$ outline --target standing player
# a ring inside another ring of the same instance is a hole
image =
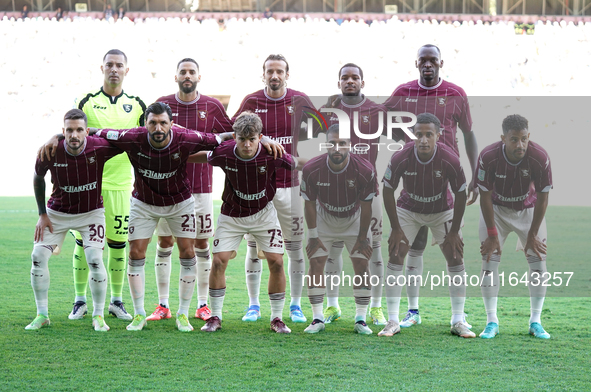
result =
[[[48,308],[49,271],[48,262],[53,251],[61,247],[68,230],[73,229],[78,230],[85,243],[84,251],[90,272],[90,285],[93,302],[93,326],[96,331],[108,331],[109,327],[105,322],[103,316],[107,284],[107,275],[102,258],[102,250],[104,246],[105,226],[104,210],[101,195],[101,179],[105,161],[122,152],[105,141],[94,138],[87,138],[88,132],[86,115],[81,110],[73,109],[65,114],[63,133],[65,140],[54,149],[55,156],[43,162],[38,158],[35,166],[34,189],[40,217],[35,230],[35,243],[32,255],[31,284],[34,291],[38,316],[24,329],[36,330],[49,325]],[[51,197],[45,207],[45,173],[51,172],[53,188]]]
[[[108,252],[107,268],[111,290],[109,313],[123,320],[131,320],[132,316],[125,310],[122,300],[122,293],[125,276],[126,256],[125,245],[128,233],[129,207],[129,199],[132,186],[132,173],[131,164],[126,154],[120,154],[105,165],[103,176],[103,189],[102,196],[104,201]],[[121,50],[113,49],[105,54],[101,68],[104,78],[103,87],[86,94],[76,100],[75,107],[85,112],[88,118],[88,126],[94,128],[115,128],[126,129],[143,125],[143,116],[146,106],[140,98],[123,92],[123,81],[129,70],[126,56]],[[76,298],[69,319],[80,319],[87,313],[86,298],[86,290],[89,272],[85,258],[83,241],[79,234],[75,234],[76,242],[73,259],[74,279]]]
[[[286,88],[289,75],[289,66],[283,55],[268,55],[263,65],[265,88],[245,97],[233,119],[234,121],[241,112],[250,111],[259,115],[263,124],[264,134],[283,145],[287,153],[297,156],[297,145],[299,137],[305,137],[305,133],[291,127],[302,123],[304,106],[314,107],[305,93]],[[290,317],[293,322],[307,322],[301,310],[301,298],[305,265],[302,247],[302,240],[304,231],[302,206],[299,197],[299,181],[296,173],[279,167],[277,173],[277,192],[273,201],[284,236],[288,260],[288,273],[290,281]],[[242,321],[257,321],[260,317],[259,295],[262,270],[256,247],[256,243],[249,235],[247,245],[247,251],[245,265],[247,286],[249,294],[249,308]]]
[[[425,226],[431,229],[435,244],[439,244],[447,263],[447,270],[449,274],[449,289],[452,311],[452,322],[451,333],[466,338],[476,337],[463,320],[466,289],[463,256],[463,243],[460,229],[466,204],[466,180],[457,155],[443,143],[438,143],[441,125],[437,117],[429,113],[424,113],[417,116],[417,122],[414,127],[415,143],[407,143],[403,149],[393,154],[384,177],[384,204],[392,227],[389,239],[389,257],[386,280],[386,292],[389,321],[378,336],[391,336],[400,332],[399,319],[399,308],[402,286],[397,284],[402,276],[404,258],[421,227]],[[402,177],[403,187],[397,204],[393,193]],[[452,198],[449,188],[455,193],[455,202]]]
[[[529,323],[529,333],[538,338],[549,339],[550,335],[543,329],[540,318],[547,288],[542,284],[546,270],[547,231],[544,217],[548,203],[549,192],[552,187],[552,176],[549,156],[543,148],[529,139],[528,120],[519,115],[511,115],[503,119],[501,141],[486,147],[480,154],[478,172],[475,176],[475,181],[481,192],[481,213],[479,231],[482,259],[482,282],[481,287],[487,318],[486,329],[480,334],[481,338],[494,338],[499,332],[497,313],[497,304],[499,289],[499,278],[498,273],[502,248],[509,233],[514,232],[518,235],[519,241],[518,248],[523,249],[527,260],[529,269],[528,284],[530,295],[531,313]]]
[[[442,129],[439,142],[447,145],[459,157],[459,150],[456,136],[458,124],[464,136],[465,147],[472,171],[475,172],[477,163],[478,149],[475,135],[472,129],[472,121],[467,96],[462,88],[439,77],[439,70],[444,63],[441,57],[441,52],[437,46],[428,44],[421,47],[418,51],[415,65],[419,72],[419,79],[401,85],[396,88],[389,99],[384,104],[389,110],[410,112],[417,115],[424,112],[433,114],[439,119],[442,125]],[[420,286],[408,276],[421,276],[423,271],[423,253],[427,243],[428,227],[422,227],[412,245],[408,255],[406,271],[407,283],[412,280],[413,284],[407,284],[408,306],[408,311],[400,327],[409,327],[421,323],[418,304]],[[468,191],[472,195],[467,205],[473,204],[478,196],[478,189],[472,180],[468,186]],[[411,141],[407,136],[406,141]]]
[[[176,94],[161,97],[156,101],[167,103],[171,108],[173,117],[176,124],[186,128],[204,132],[232,132],[232,124],[220,102],[214,98],[200,94],[197,90],[197,85],[200,80],[199,67],[196,61],[190,58],[185,58],[178,63],[175,77],[179,90]],[[206,321],[210,316],[210,310],[207,305],[207,298],[209,286],[209,273],[211,266],[211,262],[208,239],[213,236],[212,166],[205,164],[197,164],[187,163],[187,175],[195,201],[196,237],[194,246],[197,259],[197,293],[198,303],[195,317]],[[158,239],[157,254],[155,262],[156,277],[159,299],[159,306],[146,320],[158,320],[171,317],[168,301],[169,293],[173,239],[172,234],[165,220],[161,220],[158,227]]]
[[[356,311],[354,331],[361,334],[372,334],[365,321],[370,298],[370,291],[367,286],[368,270],[368,260],[373,252],[369,237],[369,229],[372,213],[372,200],[376,194],[377,185],[374,167],[369,161],[358,155],[348,154],[352,142],[348,139],[341,139],[339,135],[339,125],[332,125],[327,131],[328,152],[310,160],[304,167],[301,186],[302,195],[305,201],[305,215],[308,228],[309,238],[306,250],[310,261],[308,293],[313,313],[313,321],[304,331],[308,333],[316,333],[324,330],[323,311],[323,299],[326,286],[323,277],[329,249],[335,241],[343,241],[349,252],[356,276],[353,280]],[[362,277],[363,281],[359,283],[357,277]]]
[[[351,121],[350,126],[350,143],[353,147],[350,153],[359,155],[369,161],[375,170],[378,153],[378,141],[384,130],[379,128],[379,117],[381,116],[385,123],[387,108],[368,99],[360,91],[364,88],[363,71],[359,66],[348,62],[339,71],[339,79],[338,86],[342,93],[339,102],[334,108],[344,111]],[[380,198],[373,197],[371,209],[372,213],[370,226],[372,237],[372,246],[373,250],[369,263],[370,275],[379,277],[377,285],[372,285],[371,290],[370,316],[375,325],[386,325],[381,304],[384,269],[381,251],[382,223],[382,207]],[[325,274],[341,276],[343,262],[342,255],[343,241],[335,241],[330,249],[326,265]],[[323,321],[329,323],[340,318],[341,314],[338,300],[339,286],[332,287],[330,284],[327,288],[327,307],[324,312]],[[361,139],[354,131],[354,126],[364,135],[373,135],[373,139]],[[328,124],[338,124],[338,117],[334,115],[328,119]]]
[[[277,160],[262,151],[260,143],[263,125],[260,118],[252,112],[244,112],[237,117],[234,124],[234,140],[223,144],[208,155],[200,154],[201,163],[206,159],[212,165],[221,167],[226,174],[225,186],[222,198],[223,202],[214,239],[213,262],[210,277],[210,296],[212,316],[201,330],[208,332],[215,332],[221,328],[223,302],[225,297],[226,285],[225,272],[229,260],[238,247],[244,234],[251,234],[265,254],[270,271],[268,288],[271,312],[271,329],[279,334],[292,332],[282,321],[282,314],[285,301],[285,275],[283,265],[283,250],[282,231],[279,226],[276,211],[272,202],[276,189],[276,171],[280,167],[290,171],[300,166],[305,160],[296,158],[287,153]]]

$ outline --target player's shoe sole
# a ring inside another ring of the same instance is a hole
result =
[[[390,337],[401,332],[400,325],[396,321],[392,320],[390,322],[389,320],[383,330],[378,333],[378,336],[383,336]]]
[[[50,324],[50,319],[46,316],[38,314],[36,317],[30,324],[25,327],[25,330],[38,330],[44,327],[48,327]]]
[[[499,332],[499,328],[498,323],[493,322],[489,322],[486,326],[484,330],[479,335],[481,338],[486,339],[491,339],[497,336]]]
[[[105,332],[110,330],[110,328],[106,323],[104,320],[103,316],[93,316],[92,319],[92,324],[95,331],[101,332]]]

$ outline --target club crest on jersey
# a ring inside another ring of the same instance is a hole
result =
[[[369,124],[370,120],[370,116],[368,115],[362,115],[361,118],[362,118],[362,122],[365,124]]]
[[[132,109],[132,105],[130,104],[123,104],[123,108],[126,113],[130,113]]]
[[[441,178],[442,176],[442,171],[440,170],[434,170],[434,176],[437,178]]]
[[[447,102],[447,97],[441,97],[437,98],[437,104],[440,106],[445,106],[445,105]]]
[[[522,176],[524,177],[528,177],[529,175],[529,169],[521,169]]]
[[[478,178],[480,181],[484,181],[485,177],[485,171],[483,169],[479,169],[478,174]]]
[[[198,111],[199,119],[202,120],[206,120],[208,112],[204,110],[200,110]]]
[[[173,154],[172,155],[172,159],[175,160],[179,160],[180,158],[180,153],[175,153]]]
[[[96,158],[93,156],[87,158],[87,162],[88,164],[92,164],[96,163]]]
[[[292,105],[288,105],[290,106],[286,106],[286,109],[289,115],[293,115],[295,110],[294,106]]]
[[[356,183],[355,179],[347,179],[346,182],[347,182],[347,186],[350,188],[355,188],[355,183]]]
[[[259,166],[258,169],[259,174],[265,174],[267,171],[267,167],[265,166]]]

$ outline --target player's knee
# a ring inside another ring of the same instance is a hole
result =
[[[207,239],[195,239],[195,248],[200,249],[206,249],[209,247],[209,243]]]
[[[162,248],[170,248],[174,246],[174,241],[172,236],[166,236],[160,237],[159,235],[158,240],[158,245]]]
[[[408,256],[411,257],[420,257],[423,255],[424,251],[424,247],[421,249],[417,249],[411,248],[408,253]],[[413,245],[414,247],[414,244]]]
[[[32,269],[44,269],[47,267],[47,263],[53,251],[43,246],[34,246],[31,256],[32,264]]]
[[[282,273],[284,269],[283,263],[283,259],[282,255],[278,254],[266,253],[270,273]]]
[[[103,266],[102,257],[102,252],[100,249],[94,248],[89,248],[85,250],[85,251],[87,263],[89,267],[91,272],[94,270],[99,270]]]
[[[224,258],[220,257],[219,254],[214,254],[214,256],[212,262],[212,271],[216,270],[225,269],[227,265],[228,261]]]

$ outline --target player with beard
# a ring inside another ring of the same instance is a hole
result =
[[[402,84],[395,89],[391,96],[384,104],[390,111],[404,111],[413,113],[417,115],[421,113],[431,113],[438,118],[442,126],[439,142],[449,146],[459,157],[459,150],[456,136],[458,125],[463,134],[465,147],[469,162],[474,174],[477,164],[478,150],[476,138],[472,128],[472,122],[468,100],[466,94],[462,88],[441,78],[439,72],[444,63],[441,57],[440,49],[434,45],[428,44],[419,48],[415,65],[419,72],[419,79]],[[427,243],[428,231],[427,227],[423,227],[417,235],[408,254],[406,269],[408,304],[408,311],[400,326],[404,328],[422,323],[419,313],[419,295],[420,287],[419,280],[411,277],[421,276],[423,271],[423,253]],[[467,205],[473,204],[478,196],[478,188],[472,180],[467,189],[471,196]],[[406,136],[407,143],[411,140]]]
[[[206,133],[232,132],[232,122],[228,117],[222,105],[217,99],[200,94],[197,90],[197,85],[201,79],[199,67],[196,61],[191,58],[184,58],[178,62],[175,79],[179,89],[177,93],[159,98],[157,102],[163,102],[169,105],[176,125]],[[209,273],[211,266],[211,262],[208,239],[213,236],[214,228],[213,222],[212,169],[211,165],[187,163],[187,175],[195,202],[195,216],[197,227],[194,247],[197,260],[197,298],[198,302],[195,317],[207,321],[211,313],[207,305],[207,299],[209,287]],[[159,304],[154,312],[146,319],[152,321],[170,318],[171,314],[168,304],[171,267],[171,257],[174,241],[166,220],[162,219],[158,226],[158,238],[157,253],[155,263],[156,281],[158,289]]]
[[[286,59],[281,54],[267,56],[263,64],[263,77],[265,88],[245,97],[233,118],[246,111],[251,111],[259,115],[263,124],[264,134],[283,145],[287,153],[297,157],[297,142],[305,138],[305,130],[300,132],[299,125],[305,120],[304,107],[314,107],[306,94],[286,87],[289,76],[289,66]],[[299,180],[296,172],[277,168],[277,191],[273,201],[284,237],[288,260],[288,274],[290,282],[290,317],[293,322],[307,322],[301,310],[301,298],[305,265],[302,244],[304,230],[302,205],[299,196]],[[259,295],[262,269],[255,242],[249,235],[247,241],[247,251],[245,264],[246,280],[249,296],[249,307],[242,321],[255,321],[260,319],[260,310]]]
[[[304,166],[301,185],[302,196],[305,201],[305,214],[309,237],[306,251],[310,262],[308,288],[308,294],[313,313],[313,321],[304,331],[308,333],[317,333],[325,329],[323,318],[323,299],[325,291],[324,271],[329,249],[335,241],[343,241],[349,252],[356,276],[353,280],[356,311],[354,331],[360,334],[367,335],[373,333],[365,321],[371,293],[367,286],[368,276],[368,262],[372,253],[369,229],[372,213],[372,200],[376,194],[377,186],[375,170],[370,162],[359,155],[349,154],[351,143],[350,139],[341,138],[339,134],[339,125],[331,125],[327,131],[327,142],[328,152],[312,159]]]

